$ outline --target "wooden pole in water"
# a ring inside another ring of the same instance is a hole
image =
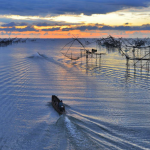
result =
[[[141,73],[142,71],[142,58],[141,60]]]
[[[133,50],[132,53],[133,51],[133,55],[134,67],[135,65],[135,48],[133,46]]]
[[[101,55],[100,53],[99,60],[99,65],[101,65]]]
[[[150,46],[149,48],[149,60],[150,58]]]
[[[149,73],[149,63],[150,61],[148,61],[147,64],[147,69]]]
[[[146,70],[148,70],[148,60],[146,63]]]
[[[96,67],[97,65],[97,52],[96,54]]]
[[[88,63],[88,50],[86,50],[86,63]]]
[[[80,48],[80,56],[82,59],[82,50]]]
[[[81,62],[82,65],[82,50],[80,48],[80,52]]]
[[[126,56],[126,64],[128,67],[129,63],[129,60]]]
[[[149,47],[149,57],[148,66],[148,70],[149,72],[149,68],[150,58],[150,45]]]
[[[86,50],[86,73],[88,73],[88,50]]]

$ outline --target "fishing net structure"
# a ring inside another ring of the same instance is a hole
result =
[[[96,59],[96,63],[97,61],[97,56],[99,55],[101,59],[101,55],[104,54],[102,50],[103,50],[103,47],[105,47],[105,53],[109,53],[110,50],[118,50],[120,54],[126,58],[127,64],[129,63],[129,60],[133,60],[131,62],[133,61],[133,66],[139,66],[143,69],[146,65],[147,70],[150,70],[150,39],[148,38],[143,39],[141,38],[131,39],[133,38],[115,38],[111,36],[110,36],[106,38],[96,39],[90,40],[92,39],[84,39],[74,38],[69,42],[61,49],[61,53],[67,58],[71,60],[78,60],[82,57],[85,57],[86,62],[90,63],[89,62],[89,59],[94,58]],[[94,49],[90,46],[94,46],[94,42],[96,45],[96,49]],[[86,45],[86,49],[85,47]]]
[[[74,38],[69,42],[61,49],[61,53],[66,57],[72,60],[77,60],[84,56],[85,55],[81,55],[81,51],[84,51],[85,53],[85,47],[82,42],[82,41],[76,38]]]

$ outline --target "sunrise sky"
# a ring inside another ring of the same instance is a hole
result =
[[[27,0],[23,1],[19,0],[0,0],[0,38],[11,38],[15,37],[22,38],[70,38],[74,36],[82,38],[95,38],[106,37],[109,35],[116,37],[150,37],[150,4],[149,0],[86,0]]]

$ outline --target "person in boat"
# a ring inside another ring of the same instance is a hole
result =
[[[61,111],[65,109],[64,108],[62,100],[61,99],[58,105],[58,106]]]

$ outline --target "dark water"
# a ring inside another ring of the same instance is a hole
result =
[[[128,150],[133,149],[137,150],[150,149],[150,75],[148,71],[144,70],[140,71],[137,67],[136,72],[131,65],[129,71],[126,66],[126,60],[116,51],[110,52],[106,55],[102,56],[101,62],[96,65],[95,59],[89,59],[88,67],[86,66],[84,58],[72,62],[60,53],[61,49],[69,40],[36,40],[34,43],[29,40],[25,43],[21,43],[10,45],[6,47],[0,47],[0,150],[74,150],[98,150],[116,150],[121,149]],[[67,114],[61,116],[52,108],[50,101],[53,94],[57,95],[65,103]],[[37,53],[38,51],[42,56]]]

